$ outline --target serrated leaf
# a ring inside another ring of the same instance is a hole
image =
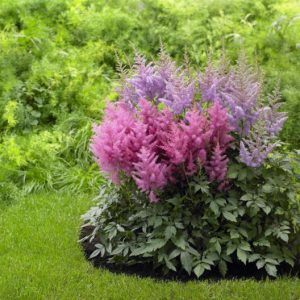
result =
[[[124,232],[125,230],[121,225],[117,224],[117,226],[116,226],[118,231],[120,232]]]
[[[283,234],[282,232],[278,234],[278,237],[282,240],[286,242],[288,242],[289,239],[288,234],[284,233]]]
[[[202,263],[202,267],[203,265],[204,269],[209,270],[211,270],[211,265],[207,263],[203,262]]]
[[[247,176],[247,170],[246,169],[242,169],[238,174],[238,179],[239,181],[243,181]]]
[[[109,240],[112,240],[117,234],[117,229],[115,228],[111,230],[110,229],[108,236]]]
[[[112,252],[112,245],[113,244],[109,243],[106,248],[107,252],[110,253]]]
[[[214,200],[218,203],[219,206],[224,207],[226,204],[226,200],[222,198],[218,198]]]
[[[175,222],[175,224],[176,228],[180,229],[184,229],[184,225],[180,222]]]
[[[279,264],[277,260],[270,257],[267,257],[265,260],[266,263],[269,263],[274,265],[278,265]]]
[[[246,264],[248,255],[247,256],[247,252],[239,248],[237,250],[237,255],[238,259],[244,263],[245,264]]]
[[[111,252],[111,255],[117,255],[121,253],[122,253],[122,252],[124,248],[123,244],[122,246],[120,246],[115,249]]]
[[[295,263],[293,259],[289,258],[286,258],[285,261],[292,267],[294,267]]]
[[[245,251],[252,251],[251,248],[250,244],[248,242],[244,241],[239,245],[239,248]]]
[[[270,184],[266,183],[268,184],[264,184],[262,187],[262,191],[266,193],[271,193],[273,188]]]
[[[146,247],[140,247],[138,248],[137,248],[133,250],[132,251],[130,255],[131,256],[138,256],[143,254],[147,252],[148,251]]]
[[[197,277],[198,278],[203,274],[205,270],[203,266],[200,264],[199,264],[194,268],[194,272]]]
[[[225,276],[227,272],[227,263],[223,260],[221,260],[218,265],[218,268],[222,276],[225,277]]]
[[[224,218],[232,222],[236,222],[237,221],[235,216],[230,212],[226,211],[224,211],[223,214]]]
[[[245,201],[251,201],[252,199],[252,195],[248,194],[243,195],[240,199],[240,200]]]
[[[237,178],[238,174],[238,171],[234,168],[229,168],[228,173],[227,171],[227,176],[229,179],[233,179]]]
[[[230,237],[231,239],[235,239],[240,237],[240,234],[235,230],[231,230],[230,233]]]
[[[213,214],[218,215],[219,213],[219,208],[216,202],[214,201],[213,200],[210,204],[210,209],[215,213]]]
[[[181,263],[183,267],[187,272],[190,276],[192,270],[193,260],[192,256],[187,252],[181,252],[180,259]]]
[[[226,253],[227,255],[231,255],[233,252],[234,254],[234,252],[237,248],[238,247],[234,244],[230,244],[227,248]]]
[[[200,254],[197,250],[192,247],[189,246],[187,249],[188,252],[195,256],[199,257],[200,255]]]
[[[169,260],[171,260],[180,255],[181,251],[177,249],[175,249],[170,253],[169,258]]]
[[[165,257],[164,259],[167,267],[171,270],[175,271],[176,273],[176,267],[175,266],[170,260]]]
[[[246,238],[248,238],[248,234],[246,230],[243,228],[239,228],[238,231]]]
[[[101,251],[101,249],[97,249],[93,251],[89,257],[89,259],[91,259],[99,255]]]
[[[257,261],[261,256],[258,254],[253,254],[249,256],[248,261],[249,262],[251,263]]]
[[[260,269],[264,267],[265,265],[265,261],[264,260],[260,260],[256,262],[256,265],[257,269]]]
[[[275,266],[271,264],[267,264],[266,263],[265,268],[268,274],[269,275],[273,277],[277,277],[277,270],[276,266]]]
[[[166,227],[165,232],[165,237],[166,239],[170,239],[171,237],[175,236],[177,231],[175,226],[170,225]]]
[[[146,248],[147,248],[149,252],[151,252],[161,248],[166,244],[166,240],[162,239],[152,239],[148,244]]]
[[[171,239],[174,244],[179,248],[183,250],[187,249],[186,248],[186,242],[183,235],[178,236],[174,237]]]
[[[216,241],[214,245],[215,249],[219,255],[221,252],[221,246],[219,242],[220,241]]]
[[[160,226],[163,222],[162,218],[160,217],[156,217],[154,223],[154,228],[156,228]]]
[[[271,207],[267,206],[266,206],[262,208],[264,212],[268,215],[271,211]]]
[[[203,260],[203,261],[207,260],[209,263],[214,264],[214,261],[219,259],[219,255],[217,253],[213,252],[212,252],[207,255],[206,256]]]

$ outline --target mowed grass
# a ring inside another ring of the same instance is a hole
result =
[[[43,193],[28,197],[16,204],[0,211],[0,299],[71,299],[156,299],[256,299],[300,299],[300,279],[286,278],[270,281],[258,282],[251,280],[222,281],[216,282],[201,281],[185,283],[171,282],[156,282],[150,279],[140,279],[136,277],[111,274],[110,272],[95,269],[86,261],[77,242],[80,223],[80,215],[85,212],[92,203],[89,196],[70,195],[66,194]]]

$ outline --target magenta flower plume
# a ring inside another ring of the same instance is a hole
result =
[[[168,168],[166,164],[158,162],[158,156],[150,148],[142,147],[138,154],[139,161],[134,164],[133,178],[141,191],[148,193],[151,202],[158,202],[155,191],[160,189],[164,187],[168,182]]]
[[[93,126],[94,134],[91,145],[91,150],[97,162],[101,167],[103,171],[109,173],[113,182],[119,183],[119,172],[123,171],[127,174],[131,173],[133,169],[133,163],[137,161],[137,153],[141,148],[144,145],[149,143],[149,138],[146,134],[147,127],[141,122],[135,120],[133,112],[129,110],[128,106],[122,102],[117,105],[109,105],[106,111],[105,118],[100,126]]]
[[[153,140],[153,142],[156,147],[160,147],[163,143],[166,138],[167,133],[171,128],[174,121],[174,114],[167,109],[165,109],[162,111],[158,111],[157,107],[153,105],[148,101],[142,98],[139,102],[139,109],[140,107],[139,115],[140,119],[147,127],[147,135],[149,135],[149,138]]]
[[[206,148],[210,138],[209,126],[208,121],[199,111],[195,110],[187,112],[185,119],[177,124],[174,124],[169,132],[166,142],[162,147],[165,151],[168,158],[173,165],[183,167],[186,175],[191,176],[198,170],[200,166],[205,164],[206,158]]]
[[[228,160],[227,156],[224,153],[219,144],[220,143],[217,143],[213,150],[211,158],[209,162],[205,167],[205,169],[208,175],[210,181],[215,181],[220,182],[224,181],[225,177],[226,177]]]

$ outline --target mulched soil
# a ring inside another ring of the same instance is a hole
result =
[[[130,266],[125,266],[107,263],[104,259],[99,256],[90,260],[89,257],[95,249],[95,244],[100,242],[95,239],[92,242],[86,241],[81,242],[82,249],[87,260],[92,263],[94,267],[99,268],[106,269],[113,273],[120,274],[134,275],[140,277],[146,277],[161,281],[168,281],[173,280],[185,282],[192,280],[201,280],[207,279],[213,281],[224,279],[219,273],[218,269],[215,268],[210,271],[206,271],[199,279],[195,276],[190,276],[185,272],[179,272],[165,275],[158,269],[154,270],[152,264],[146,263]],[[246,279],[265,280],[268,276],[264,270],[257,270],[255,263],[248,263],[246,267],[242,262],[236,261],[228,265],[228,271],[225,279]],[[288,264],[282,264],[278,269],[278,274],[281,276],[285,275],[288,276],[292,276],[300,278],[300,259],[299,257],[293,269]],[[92,226],[82,227],[80,233],[80,239],[88,235],[92,232],[93,228]]]

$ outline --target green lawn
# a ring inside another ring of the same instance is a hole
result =
[[[31,196],[20,202],[3,210],[0,214],[0,299],[89,299],[221,299],[300,299],[300,280],[284,278],[272,281],[258,282],[249,280],[241,281],[220,281],[216,283],[210,283],[206,281],[192,282],[186,284],[173,282],[156,282],[150,279],[141,279],[129,276],[115,275],[108,272],[94,269],[84,258],[77,241],[80,222],[80,216],[92,203],[89,196],[81,196],[62,194],[48,194],[44,193]]]

